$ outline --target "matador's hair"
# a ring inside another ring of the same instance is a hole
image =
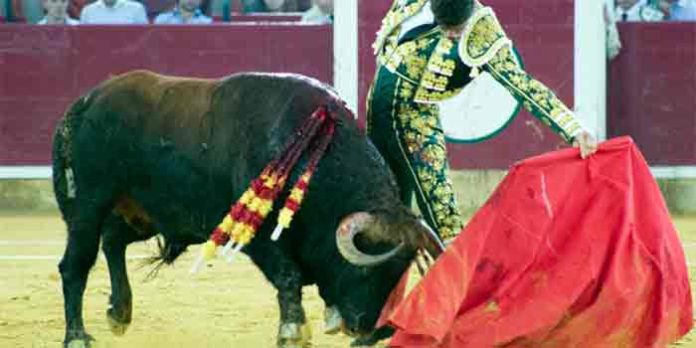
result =
[[[431,0],[431,7],[436,21],[438,25],[447,26],[456,26],[462,24],[470,17],[473,12],[475,0]]]

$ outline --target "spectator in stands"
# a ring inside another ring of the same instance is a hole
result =
[[[299,12],[307,10],[309,8],[307,0],[242,0],[244,12]]]
[[[662,0],[653,1],[647,0],[615,0],[613,15],[619,22],[651,22],[664,20],[666,16],[664,12],[661,10],[658,2]]]
[[[329,24],[333,23],[333,0],[313,0],[313,6],[308,11],[304,12],[301,20],[303,23],[318,24]]]
[[[244,13],[255,12],[263,12],[265,9],[263,2],[263,0],[242,0],[243,7],[243,11]]]
[[[80,20],[82,24],[149,24],[145,8],[140,2],[129,0],[98,0],[84,7],[81,13]]]
[[[67,12],[68,4],[68,0],[43,0],[42,5],[45,12],[45,16],[41,20],[36,23],[43,26],[47,24],[52,25],[75,25],[79,24],[79,21],[69,17]]]
[[[212,18],[205,15],[200,8],[201,4],[201,0],[178,0],[178,4],[173,10],[159,14],[154,20],[154,24],[208,24],[212,23]]]
[[[696,0],[671,0],[670,9],[670,21],[696,21]]]
[[[620,52],[622,48],[622,44],[620,39],[620,35],[618,31],[617,24],[617,20],[615,11],[613,11],[614,7],[614,0],[605,0],[604,12],[605,28],[606,38],[607,58],[612,61]]]
[[[77,18],[79,20],[82,9],[89,3],[92,1],[86,0],[69,0],[68,3],[68,13],[70,17]]]

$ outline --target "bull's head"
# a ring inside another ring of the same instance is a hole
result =
[[[336,233],[336,242],[340,255],[350,264],[345,268],[336,268],[331,281],[334,294],[333,298],[340,314],[345,330],[363,337],[368,337],[373,334],[374,326],[389,295],[419,249],[427,251],[434,259],[443,251],[443,245],[439,238],[432,230],[405,207],[368,213],[362,212],[350,214],[342,219]]]
[[[408,219],[404,221],[393,222],[385,221],[369,213],[361,212],[349,215],[341,221],[336,233],[336,242],[339,251],[344,258],[351,263],[358,266],[375,266],[386,262],[405,248],[412,250],[423,249],[436,258],[444,249],[444,245],[436,233],[422,220]],[[369,254],[360,250],[356,241],[361,235],[369,242],[384,242],[394,245],[391,250],[377,254]]]

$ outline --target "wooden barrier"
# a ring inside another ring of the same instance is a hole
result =
[[[0,166],[23,165],[47,165],[50,161],[50,140],[55,122],[70,102],[109,75],[142,68],[170,74],[209,77],[218,77],[241,71],[295,72],[310,75],[329,83],[333,82],[332,28],[328,26],[235,23],[204,26],[106,26],[50,27],[17,24],[0,26]],[[660,24],[625,24],[620,27],[624,48],[620,56],[609,64],[608,106],[608,136],[632,135],[652,165],[693,166],[696,162],[696,78],[696,23],[664,23]],[[515,0],[490,0],[506,30],[521,53],[529,73],[550,87],[572,108],[573,100],[573,0],[561,0],[551,3],[546,0],[531,0],[521,3]],[[503,169],[519,159],[564,146],[560,139],[524,111],[498,138],[476,145],[450,145],[449,152],[453,169]],[[359,115],[364,119],[364,101],[374,73],[375,62],[371,46],[383,15],[389,5],[387,1],[360,1],[359,28]]]
[[[0,26],[0,134],[0,165],[49,165],[52,131],[56,121],[72,101],[109,76],[135,69],[148,69],[161,73],[186,76],[221,77],[237,72],[249,71],[290,72],[312,76],[328,83],[332,83],[332,41],[331,28],[326,26],[261,25],[255,26],[229,24],[191,27],[177,26],[79,26],[75,27],[37,26],[17,24]]]
[[[631,135],[635,140],[651,165],[669,165],[692,166],[696,164],[696,23],[621,23],[619,29],[624,48],[619,56],[609,64],[608,87],[608,132],[610,136]]]

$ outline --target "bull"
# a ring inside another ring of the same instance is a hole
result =
[[[289,230],[274,242],[269,237],[274,224],[265,221],[253,241],[242,249],[276,289],[280,312],[277,342],[280,347],[302,346],[308,342],[305,313],[301,301],[301,287],[315,283],[328,310],[331,333],[339,327],[368,343],[381,333],[374,326],[389,294],[420,249],[437,256],[442,247],[440,241],[422,221],[400,202],[398,188],[384,160],[358,127],[346,105],[329,87],[302,75],[250,73],[237,74],[221,79],[200,79],[166,76],[146,71],[133,71],[105,80],[71,105],[58,123],[53,142],[53,185],[60,210],[67,227],[67,244],[59,266],[62,282],[66,325],[65,346],[89,346],[93,338],[87,333],[82,316],[83,295],[89,272],[101,247],[106,258],[112,287],[107,318],[114,334],[124,334],[132,319],[132,294],[126,270],[125,251],[129,244],[156,236],[163,241],[158,261],[171,265],[191,245],[205,242],[230,205],[248,186],[250,181],[280,152],[283,144],[317,107],[326,107],[335,117],[336,131],[319,164],[303,204]]]

